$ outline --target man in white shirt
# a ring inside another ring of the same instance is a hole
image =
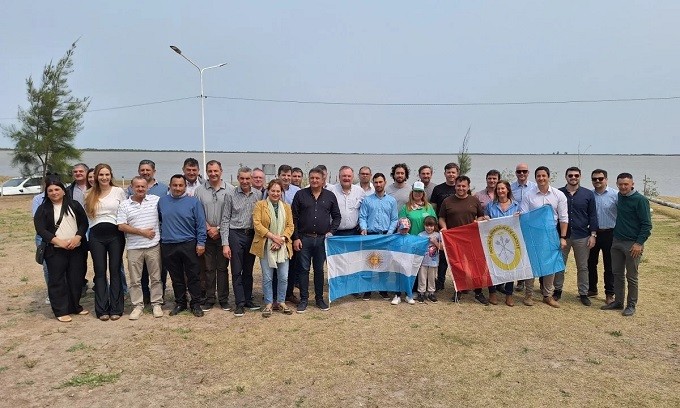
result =
[[[542,207],[547,204],[551,206],[556,228],[559,228],[560,244],[561,249],[566,248],[567,243],[566,239],[568,230],[568,206],[567,199],[563,192],[550,186],[550,170],[544,166],[540,166],[535,171],[536,187],[530,189],[525,195],[520,206],[520,212],[525,213],[531,210]],[[560,307],[559,303],[553,298],[553,286],[555,274],[542,277],[541,284],[541,289],[544,303],[556,308]],[[525,298],[523,303],[528,306],[533,305],[533,292],[534,278],[525,280]]]
[[[183,164],[182,170],[187,184],[186,190],[186,194],[190,196],[194,196],[196,188],[197,188],[201,185],[203,181],[200,175],[200,170],[198,161],[194,158],[189,157],[185,160]]]
[[[339,171],[339,183],[330,189],[336,196],[340,210],[341,216],[341,222],[335,234],[341,236],[354,235],[358,235],[360,231],[358,225],[360,205],[365,195],[364,190],[360,187],[352,184],[354,176],[353,169],[348,166],[342,166]]]
[[[163,317],[161,306],[163,291],[161,280],[161,264],[159,218],[157,209],[159,197],[154,195],[147,195],[148,184],[145,178],[141,176],[135,176],[131,183],[133,195],[121,203],[118,209],[116,220],[119,230],[125,233],[128,263],[128,270],[130,274],[129,292],[133,309],[129,317],[130,320],[137,320],[143,313],[144,304],[141,283],[142,271],[146,264],[150,281],[150,300],[152,305],[154,317]]]
[[[369,166],[364,166],[359,169],[359,183],[357,184],[364,192],[366,196],[373,194],[375,191],[373,184],[371,183],[372,175],[372,171]]]

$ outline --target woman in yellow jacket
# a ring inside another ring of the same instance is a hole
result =
[[[256,202],[253,212],[253,223],[255,234],[251,248],[250,253],[259,257],[262,271],[262,287],[265,305],[262,311],[262,317],[270,317],[272,313],[273,299],[272,277],[275,269],[278,281],[277,287],[276,300],[280,305],[280,310],[285,314],[292,314],[292,310],[286,306],[285,302],[289,265],[289,261],[292,255],[292,245],[291,238],[294,228],[291,206],[281,199],[283,192],[283,184],[280,180],[276,179],[269,182],[267,189],[267,198]]]

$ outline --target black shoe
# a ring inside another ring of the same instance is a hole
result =
[[[143,295],[143,304],[146,305],[150,305],[151,303],[150,299],[150,295]]]
[[[444,283],[439,282],[435,282],[435,291],[439,291],[444,290]]]
[[[244,306],[249,309],[252,310],[260,310],[260,306],[256,304],[251,300],[251,301],[246,302]]]
[[[434,303],[438,302],[438,300],[434,293],[432,293],[428,295],[427,298],[430,302]]]
[[[297,313],[305,313],[308,303],[306,300],[300,300],[299,304],[297,306],[297,310],[296,308]]]
[[[476,293],[474,297],[476,301],[486,306],[489,305],[489,301],[488,300],[484,295],[483,293]]]
[[[581,295],[579,296],[581,303],[585,306],[591,306],[591,301],[587,295]]]
[[[623,304],[615,301],[616,302],[611,303],[607,305],[604,305],[599,309],[604,310],[622,310],[623,308]]]
[[[329,309],[329,307],[323,299],[318,299],[320,300],[316,300],[316,306],[323,311],[328,311]]]
[[[175,306],[169,314],[170,316],[174,316],[188,309],[187,308],[187,307],[188,306],[179,304]]]
[[[373,292],[365,292],[362,297],[364,301],[366,301],[370,300],[372,293]]]
[[[204,312],[209,311],[213,308],[213,303],[206,303],[201,305],[200,306],[200,307]]]
[[[462,292],[458,291],[457,292],[456,291],[451,299],[451,301],[455,302],[459,302],[460,301],[462,296]]]
[[[552,296],[555,301],[559,301],[561,298],[562,294],[562,290],[554,290],[553,296]]]
[[[635,305],[631,304],[629,304],[622,313],[623,316],[632,316],[635,312]]]
[[[228,303],[221,303],[220,306],[222,310],[227,311],[231,311],[231,308]]]
[[[204,312],[200,306],[193,306],[191,310],[192,314],[196,317],[202,317],[204,316]]]
[[[383,300],[391,300],[391,298],[387,291],[380,291],[379,293]]]
[[[424,303],[425,301],[425,295],[422,293],[418,293],[417,297],[416,299],[418,303]]]
[[[596,290],[588,290],[587,292],[587,296],[590,297],[597,297],[598,295],[598,291]]]
[[[244,316],[245,313],[244,308],[243,306],[237,306],[234,311],[234,316],[236,317],[240,317]]]

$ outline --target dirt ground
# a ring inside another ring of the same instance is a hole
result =
[[[34,262],[34,234],[29,210],[31,197],[0,197],[0,382],[4,384],[0,406],[5,407],[138,407],[201,406],[368,407],[399,406],[428,407],[477,406],[680,407],[680,307],[676,293],[667,288],[677,287],[680,210],[655,210],[653,235],[647,245],[640,275],[640,299],[636,315],[626,319],[618,312],[598,310],[604,301],[603,288],[591,307],[581,306],[577,296],[573,261],[569,262],[562,308],[554,309],[542,304],[531,307],[484,306],[474,303],[468,294],[458,305],[449,301],[453,291],[450,280],[438,303],[393,306],[375,298],[367,303],[350,297],[333,303],[327,313],[311,306],[307,313],[263,319],[257,311],[240,318],[215,308],[199,319],[187,313],[169,318],[170,302],[164,306],[166,316],[155,320],[148,309],[139,321],[129,321],[126,314],[120,321],[99,322],[93,315],[75,316],[72,323],[58,323],[45,301],[46,292],[41,267]],[[90,289],[81,303],[93,313],[93,295]],[[256,296],[261,294],[259,269],[255,280]]]

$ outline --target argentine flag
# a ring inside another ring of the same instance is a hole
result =
[[[409,235],[393,234],[391,235],[380,235],[329,237],[325,241],[328,266],[329,299],[331,301],[349,294],[376,291],[405,292],[412,297],[412,289],[428,245],[428,238]]]

